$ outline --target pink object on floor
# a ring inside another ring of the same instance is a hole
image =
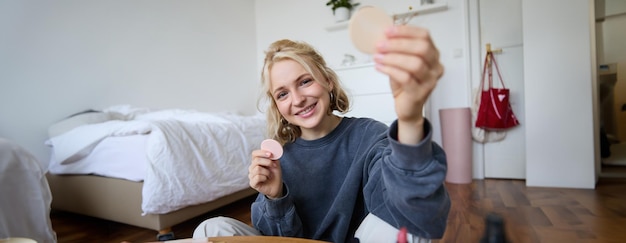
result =
[[[461,108],[439,109],[441,127],[442,141],[442,146],[446,153],[448,167],[446,177],[446,181],[450,183],[461,184],[467,184],[472,182],[472,157],[471,112],[469,107],[467,108]]]

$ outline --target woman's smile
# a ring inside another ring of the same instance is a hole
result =
[[[315,110],[316,109],[314,109],[317,104],[317,102],[312,105],[311,105],[300,111],[295,114],[296,115],[303,118],[307,118],[313,115]]]

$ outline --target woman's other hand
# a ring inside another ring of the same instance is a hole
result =
[[[252,152],[252,161],[249,167],[248,178],[249,176],[249,185],[254,189],[272,199],[280,198],[283,194],[282,174],[279,160],[271,160],[270,157],[272,156],[271,152],[263,150],[256,150]]]

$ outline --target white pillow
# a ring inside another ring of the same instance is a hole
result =
[[[97,111],[87,111],[82,113],[77,114],[60,121],[50,126],[48,130],[49,136],[51,138],[59,135],[69,131],[79,126],[91,124],[100,123],[108,121],[112,119],[108,113],[101,112]]]

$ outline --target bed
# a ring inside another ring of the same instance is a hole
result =
[[[159,231],[160,236],[167,235],[172,236],[171,227],[181,222],[243,198],[256,194],[248,185],[247,170],[250,160],[251,151],[258,148],[265,135],[265,121],[262,115],[245,116],[234,113],[209,113],[177,109],[152,110],[125,105],[109,107],[101,111],[85,111],[53,124],[49,129],[49,139],[45,142],[50,148],[50,162],[47,177],[53,197],[52,208],[114,221]]]

